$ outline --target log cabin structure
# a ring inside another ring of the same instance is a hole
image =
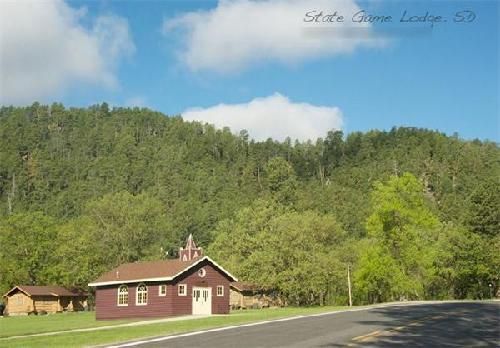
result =
[[[87,305],[87,293],[76,290],[69,290],[60,286],[31,286],[22,285],[14,287],[4,295],[6,306],[5,312],[10,316],[21,315],[25,315],[33,313],[54,313],[66,311],[78,311],[83,310]]]
[[[234,282],[230,284],[230,307],[233,309],[237,309],[264,308],[274,306],[280,306],[281,303],[274,293],[274,292],[266,288],[255,284],[244,282]]]
[[[229,284],[238,280],[208,256],[204,256],[202,248],[198,248],[190,234],[185,248],[180,248],[178,259],[127,263],[105,273],[88,285],[95,288],[95,297],[96,319],[141,318],[177,316],[182,315],[198,315],[225,314],[229,313]]]

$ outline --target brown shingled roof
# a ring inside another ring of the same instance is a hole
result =
[[[218,265],[212,260],[206,256],[201,258],[197,258],[187,261],[182,261],[177,259],[171,260],[147,261],[123,264],[105,273],[88,285],[91,286],[99,286],[109,284],[116,284],[122,282],[128,282],[161,279],[172,279],[178,275],[188,270],[196,264],[206,260],[211,263],[225,273],[231,278],[236,279],[235,277]]]
[[[170,260],[150,261],[130,263],[123,264],[116,268],[101,275],[95,282],[122,281],[151,278],[155,278],[170,277],[175,275],[185,269],[198,260],[198,259],[187,261],[182,261],[175,259],[177,260]]]
[[[75,297],[80,296],[86,296],[87,294],[83,292],[75,290],[69,290],[63,287],[59,286],[39,286],[23,285],[19,285],[21,286],[16,286],[3,296],[7,296],[16,289],[18,289],[23,292],[30,296],[54,296],[58,297],[63,296]]]

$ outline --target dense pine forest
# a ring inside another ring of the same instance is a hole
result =
[[[487,298],[498,292],[500,271],[500,175],[500,149],[496,143],[478,140],[468,141],[427,129],[395,128],[389,131],[354,132],[346,135],[339,131],[325,131],[325,138],[302,142],[292,140],[255,142],[245,130],[236,135],[232,131],[164,115],[144,108],[110,108],[106,103],[86,108],[65,108],[61,103],[47,106],[36,103],[29,107],[4,107],[0,109],[0,289],[2,293],[15,284],[84,286],[103,272],[124,262],[175,257],[186,236],[191,233],[208,254],[241,279],[274,288],[290,305],[347,304],[347,266],[351,271],[355,304],[407,299]]]

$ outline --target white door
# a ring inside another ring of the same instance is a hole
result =
[[[192,306],[193,311],[192,314],[195,315],[210,315],[212,311],[212,303],[211,288],[203,287],[193,287]]]

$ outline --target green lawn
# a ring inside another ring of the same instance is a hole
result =
[[[95,312],[77,312],[75,313],[66,313],[54,314],[43,316],[16,316],[0,318],[0,338],[19,335],[23,335],[41,333],[45,332],[56,331],[103,326],[119,324],[133,321],[135,320],[107,321],[95,321]]]
[[[80,347],[119,342],[147,337],[151,337],[232,325],[299,315],[304,315],[343,309],[346,307],[322,307],[300,308],[289,307],[287,308],[254,310],[234,311],[230,315],[152,324],[134,327],[123,327],[97,331],[64,333],[50,336],[19,338],[8,339],[7,337],[22,334],[37,333],[82,328],[113,325],[123,323],[127,321],[96,321],[93,313],[72,313],[33,317],[7,317],[0,320],[0,347]]]

